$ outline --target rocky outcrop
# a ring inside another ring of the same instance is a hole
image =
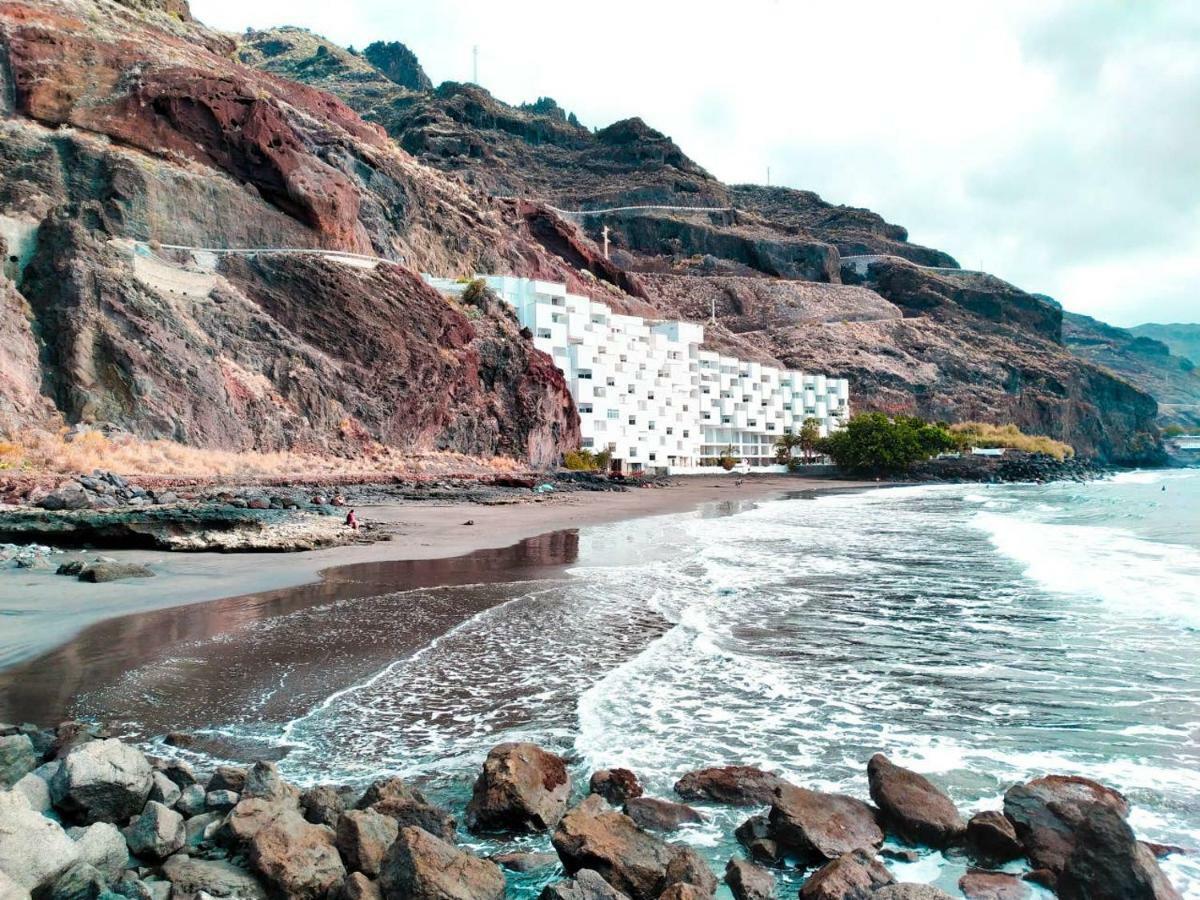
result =
[[[800,890],[800,900],[869,900],[878,888],[895,883],[894,875],[870,852],[865,850],[855,850],[827,863],[806,879]]]
[[[643,795],[644,789],[634,772],[624,768],[601,769],[592,774],[589,783],[589,793],[601,795],[611,805],[620,806],[626,801]]]
[[[776,775],[750,766],[723,766],[693,771],[685,774],[674,784],[674,789],[684,800],[699,801],[704,800],[741,806],[765,805],[773,802],[778,789],[786,785],[785,781]]]
[[[891,763],[884,754],[875,754],[868,763],[868,779],[871,798],[894,829],[909,841],[941,848],[957,840],[965,833],[966,825],[950,798],[939,788],[922,775]]]
[[[347,871],[335,845],[334,836],[328,828],[308,823],[296,810],[289,810],[255,833],[249,842],[249,860],[254,870],[278,894],[299,900],[318,900],[328,895],[345,879]]]
[[[501,900],[505,893],[505,881],[501,870],[493,863],[475,857],[417,828],[402,828],[383,861],[380,880],[383,896],[388,900]]]
[[[626,896],[612,887],[596,871],[584,869],[575,873],[574,877],[547,885],[539,897],[539,900],[629,900]]]
[[[1078,776],[1049,775],[1008,789],[1004,797],[1004,813],[1013,823],[1030,861],[1037,868],[1043,868],[1058,874],[1064,870],[1079,841],[1079,829],[1097,805],[1107,807],[1123,820],[1129,813],[1128,801],[1122,794],[1097,782]]]
[[[777,790],[768,818],[772,837],[782,850],[810,862],[832,860],[858,849],[873,851],[883,843],[884,835],[877,821],[876,811],[867,804],[849,796],[814,791],[790,785],[785,785]]]
[[[415,54],[402,43],[376,41],[364,48],[362,55],[391,81],[405,88],[415,91],[431,91],[434,86],[422,68]]]
[[[480,775],[476,781],[466,815],[467,827],[479,831],[544,831],[553,827],[564,814],[570,791],[570,777],[561,758],[530,743],[509,743],[499,745],[490,751]]]
[[[965,835],[967,846],[977,859],[992,863],[1002,863],[1023,855],[1024,849],[1018,837],[1013,823],[1004,813],[994,810],[987,810],[974,814],[968,822]]]
[[[1103,801],[1084,808],[1084,817],[1074,835],[1073,848],[1057,880],[1057,895],[1066,900],[1181,900],[1181,895],[1168,881],[1158,864],[1152,851],[1136,839],[1119,806]]]
[[[706,820],[701,813],[687,805],[644,796],[630,799],[624,804],[623,812],[642,828],[654,831],[673,831],[685,825],[702,823]]]

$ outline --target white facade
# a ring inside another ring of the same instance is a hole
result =
[[[599,451],[607,448],[625,470],[661,469],[680,473],[714,462],[727,450],[757,470],[776,470],[774,444],[782,434],[798,430],[807,417],[817,419],[823,436],[849,417],[849,385],[846,380],[779,369],[702,350],[703,326],[681,321],[656,322],[614,313],[607,305],[567,291],[564,285],[508,276],[483,276],[491,289],[515,308],[519,322],[533,333],[535,347],[549,354],[566,377],[579,412],[583,447]],[[429,282],[443,291],[460,294],[465,284],[430,277]]]

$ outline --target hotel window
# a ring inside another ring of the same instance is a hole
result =
[[[581,446],[585,448],[591,448],[594,444],[594,440],[591,438],[583,438],[581,442]]]
[[[674,431],[673,427],[669,426],[666,429],[666,433],[667,435],[671,435],[675,432]]]
[[[607,377],[606,380],[606,386],[615,386],[616,382],[614,377]]]
[[[577,374],[577,378],[584,380],[592,380],[592,373],[590,369],[586,370],[580,369]]]
[[[584,404],[580,403],[578,407],[578,411],[582,414],[589,414],[593,412],[593,408],[592,404]]]
[[[539,328],[537,331],[537,337],[547,339],[551,337],[551,333],[550,329],[546,328]]]
[[[631,415],[628,419],[628,424],[632,426],[637,424],[636,423],[636,417]]]
[[[690,431],[686,429],[683,432],[683,437],[685,438],[689,438],[690,436]]]
[[[620,414],[618,410],[614,409],[608,409],[607,412],[607,418],[613,420],[618,419]]]
[[[648,455],[649,461],[653,461],[652,462],[656,460],[656,453],[652,452]]]

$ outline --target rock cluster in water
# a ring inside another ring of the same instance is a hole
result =
[[[506,895],[506,871],[547,870],[542,900],[706,900],[718,890],[718,876],[692,847],[660,836],[703,817],[684,803],[647,797],[635,774],[622,768],[594,773],[588,794],[571,806],[572,781],[563,759],[531,743],[501,743],[485,759],[464,815],[468,831],[492,835],[549,834],[555,853],[505,852],[486,859],[457,845],[457,818],[398,777],[383,777],[363,789],[320,784],[303,790],[283,780],[273,762],[259,762],[247,768],[221,766],[203,779],[184,761],[149,757],[96,727],[68,721],[51,732],[27,725],[0,728],[0,897],[104,900],[226,897],[325,900],[500,900]],[[898,883],[879,851],[886,837],[964,854],[976,865],[958,884],[968,899],[1029,897],[1028,881],[1050,887],[1062,898],[1178,899],[1156,862],[1156,849],[1137,840],[1127,822],[1129,803],[1116,791],[1083,777],[1050,775],[1008,789],[1002,811],[983,811],[965,821],[948,796],[929,780],[876,754],[867,766],[872,804],[849,796],[806,789],[766,772],[738,765],[686,773],[675,787],[681,798],[759,808],[736,832],[748,858],[729,859],[722,876],[736,900],[766,900],[777,895],[775,868],[805,869],[800,900],[936,900],[950,896],[928,885]],[[1022,856],[1030,865],[1020,876],[996,868]]]

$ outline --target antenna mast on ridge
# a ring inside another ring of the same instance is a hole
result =
[[[477,44],[473,46],[472,53],[473,59],[472,64],[473,68],[472,77],[472,83],[478,86],[479,84],[478,65],[479,47]]]

